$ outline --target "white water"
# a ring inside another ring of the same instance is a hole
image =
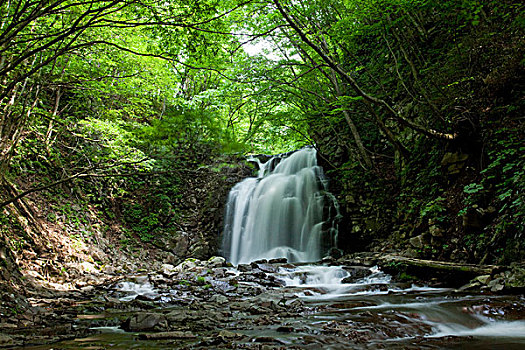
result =
[[[452,336],[465,337],[469,336],[476,337],[493,337],[516,338],[521,338],[525,339],[525,321],[496,321],[483,317],[478,318],[484,323],[482,326],[471,328],[455,323],[437,323],[433,324],[429,322],[436,330],[438,332],[427,337],[437,337]]]
[[[247,263],[255,260],[285,257],[290,261],[311,262],[319,260],[324,252],[322,247],[334,246],[337,232],[333,227],[329,235],[323,235],[323,230],[326,226],[323,210],[330,198],[323,184],[321,168],[317,167],[315,149],[308,148],[296,152],[287,158],[274,157],[264,164],[256,160],[260,167],[259,177],[247,179],[235,186],[230,193],[227,205],[223,246],[223,252],[227,259],[234,264]],[[292,289],[296,295],[307,302],[324,305],[334,304],[332,311],[325,314],[320,314],[313,317],[315,325],[336,320],[354,322],[363,313],[382,315],[395,314],[406,321],[407,333],[414,333],[410,328],[422,325],[419,330],[426,338],[439,338],[448,336],[477,338],[484,342],[486,338],[496,339],[513,338],[511,344],[525,343],[525,320],[507,320],[487,317],[469,306],[476,302],[483,304],[488,302],[479,296],[467,296],[455,297],[450,289],[399,285],[391,282],[391,276],[373,268],[369,276],[346,283],[342,281],[351,274],[340,266],[295,266],[281,268],[274,275]],[[393,342],[402,342],[414,336],[388,339]]]
[[[298,295],[310,300],[333,300],[341,297],[368,294],[366,295],[386,294],[393,291],[391,289],[382,291],[375,288],[380,285],[387,285],[391,281],[391,276],[383,273],[376,268],[371,269],[372,274],[353,283],[342,283],[343,279],[351,275],[340,266],[319,266],[307,265],[288,269],[281,268],[277,277],[284,282],[286,286],[295,287],[299,287],[309,291],[307,297],[303,294]],[[311,290],[315,290],[312,294]]]
[[[122,281],[115,285],[115,290],[126,295],[118,299],[124,301],[129,301],[133,300],[140,295],[156,296],[158,295],[157,291],[152,284],[148,280],[147,276],[136,276],[133,281]]]
[[[368,300],[376,305],[358,306],[339,311],[350,314],[365,311],[381,312],[404,311],[414,318],[418,322],[431,326],[432,332],[424,336],[430,338],[438,338],[450,336],[500,339],[504,338],[525,339],[525,320],[505,321],[488,317],[475,310],[461,305],[468,305],[473,300],[480,300],[475,296],[464,296],[456,299],[450,297],[451,288],[418,287],[413,285],[408,288],[400,288],[391,283],[391,276],[383,273],[378,268],[371,268],[371,274],[367,277],[359,279],[352,283],[342,283],[343,279],[351,275],[346,270],[339,266],[307,266],[288,268],[281,268],[276,276],[288,286],[302,289],[297,295],[306,301],[327,303],[345,300]],[[376,289],[383,284],[386,288]],[[404,339],[390,339],[394,341],[399,341]],[[480,299],[481,303],[487,302]]]
[[[275,157],[263,164],[259,162],[260,169],[258,178],[248,178],[236,185],[230,192],[227,204],[223,242],[223,253],[232,264],[246,263],[260,259],[286,258],[290,261],[317,261],[322,257],[324,219],[323,214],[325,203],[325,187],[321,168],[317,165],[315,148],[304,148],[279,161],[280,157]],[[328,245],[334,245],[336,229],[332,226],[329,230],[330,237],[324,237],[328,241]]]

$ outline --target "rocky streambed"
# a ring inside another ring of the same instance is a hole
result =
[[[0,347],[9,348],[44,349],[272,349],[424,348],[440,348],[521,349],[525,347],[525,299],[521,294],[505,295],[424,285],[429,282],[398,281],[366,261],[345,260],[337,261],[328,260],[315,265],[291,264],[283,260],[260,261],[234,268],[218,256],[207,261],[187,260],[178,266],[166,265],[159,271],[114,279],[103,285],[86,287],[82,290],[29,299],[31,306],[22,313],[0,321]]]

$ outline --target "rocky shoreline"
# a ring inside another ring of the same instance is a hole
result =
[[[207,261],[189,259],[176,266],[166,264],[156,271],[125,276],[109,276],[98,285],[88,285],[73,291],[58,291],[46,290],[31,293],[18,312],[8,315],[3,314],[0,324],[0,348],[27,347],[37,349],[74,349],[92,343],[98,346],[107,338],[124,337],[123,342],[144,342],[144,346],[156,349],[166,348],[195,349],[214,348],[283,349],[322,346],[323,342],[334,344],[353,344],[358,348],[371,342],[403,337],[410,334],[417,339],[410,344],[421,344],[434,341],[423,336],[430,331],[428,326],[410,318],[404,312],[382,315],[367,311],[356,313],[359,322],[341,322],[336,320],[318,325],[314,322],[302,322],[303,319],[347,309],[365,307],[372,303],[365,300],[327,304],[305,302],[305,297],[323,292],[314,288],[309,290],[285,285],[279,274],[286,271],[302,278],[298,265],[288,263],[284,260],[260,261],[234,268],[221,257],[214,257]],[[375,253],[361,253],[338,259],[324,259],[319,266],[342,266],[349,273],[342,283],[349,285],[365,280],[375,273],[370,267],[382,259]],[[463,288],[451,289],[451,294],[460,295],[464,290],[489,295],[520,290],[507,288],[514,279],[501,280],[508,272],[499,272],[488,279],[477,277]],[[370,282],[358,286],[365,292],[376,290],[391,294],[391,288],[406,289],[415,283],[442,287],[447,281],[432,279],[424,281],[402,273],[394,276],[389,284]],[[488,312],[499,312],[519,321],[525,313],[525,304],[521,295],[514,304],[490,302],[482,306],[471,305],[467,307],[479,307]],[[43,344],[58,344],[57,347],[47,347]],[[392,328],[391,322],[399,322],[398,326]],[[381,265],[388,266],[385,258]]]

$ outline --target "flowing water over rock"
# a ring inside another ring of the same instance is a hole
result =
[[[308,265],[262,261],[232,267],[216,258],[210,261],[189,261],[176,267],[167,265],[164,269],[116,283],[112,286],[95,288],[86,295],[72,295],[58,299],[33,300],[38,309],[33,317],[50,318],[46,328],[19,325],[3,335],[0,330],[0,347],[7,345],[10,337],[12,346],[26,344],[27,349],[259,349],[374,349],[382,348],[395,349],[523,349],[525,345],[525,299],[519,295],[496,295],[463,292],[450,288],[438,288],[398,281],[376,267],[354,266],[343,260],[332,266],[326,264]],[[61,342],[39,346],[30,344],[53,341]],[[36,331],[38,337],[28,336]]]
[[[246,179],[233,188],[228,198],[223,241],[223,254],[234,264],[245,263],[259,259],[286,258],[290,261],[319,261],[325,249],[335,245],[337,231],[330,222],[334,213],[325,214],[325,210],[332,202],[326,191],[322,170],[317,164],[315,148],[304,148],[285,158],[278,156],[272,158],[266,163],[260,163],[259,177]]]
[[[334,242],[336,231],[327,214],[328,195],[323,183],[321,169],[316,165],[315,150],[308,148],[299,151],[284,159],[274,158],[262,165],[259,178],[248,179],[235,186],[230,195],[226,224],[225,247],[227,257],[238,266],[227,263],[225,258],[215,257],[207,261],[189,259],[177,266],[165,264],[161,270],[138,276],[131,276],[107,286],[92,287],[57,298],[30,300],[34,308],[20,318],[0,322],[0,348],[26,345],[26,349],[306,349],[521,349],[525,348],[525,298],[521,295],[496,295],[480,291],[467,293],[459,289],[430,287],[420,280],[417,285],[398,280],[364,261],[347,257],[336,261],[328,258],[319,263],[307,265],[301,261],[318,260]],[[253,261],[262,257],[273,259]]]

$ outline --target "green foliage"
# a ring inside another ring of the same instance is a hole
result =
[[[447,220],[446,213],[447,209],[445,205],[445,198],[441,197],[438,197],[428,202],[425,206],[424,205],[421,209],[420,213],[420,217],[429,219],[436,222],[441,223],[445,222]]]
[[[154,2],[28,2],[22,8],[1,2],[0,49],[0,105],[2,112],[0,132],[0,175],[20,184],[48,185],[76,174],[83,176],[48,190],[43,196],[55,205],[47,219],[80,230],[87,225],[85,211],[104,213],[106,219],[123,225],[123,243],[148,242],[175,231],[181,200],[180,179],[218,153],[280,153],[315,143],[335,176],[347,205],[358,206],[359,214],[378,223],[376,229],[387,235],[394,221],[412,225],[411,233],[438,222],[445,229],[460,218],[451,216],[494,207],[498,215],[483,232],[465,238],[478,250],[492,246],[522,246],[525,228],[522,114],[524,108],[522,95],[524,7],[522,1],[439,0],[314,0],[306,2],[279,1],[304,35],[295,32],[275,6],[261,7],[260,2],[214,1],[169,1],[158,4]],[[476,157],[467,167],[484,170],[478,175],[457,174],[458,182],[444,174],[440,162],[445,152],[465,150]],[[241,44],[260,41],[268,50],[249,55]],[[460,136],[451,142],[428,137],[435,130]],[[469,142],[481,133],[483,148]],[[509,257],[518,254],[505,248],[501,253]],[[12,239],[19,250],[25,239]],[[218,172],[226,165],[220,163],[211,170]],[[89,235],[89,230],[77,236],[79,241]],[[73,201],[80,203],[80,209],[72,210]],[[442,247],[435,246],[423,249],[431,252]]]
[[[399,208],[399,215],[419,219],[424,217],[431,220],[443,221],[443,215],[446,211],[446,203],[443,197],[444,178],[441,170],[440,161],[442,154],[438,151],[432,149],[436,146],[433,142],[428,142],[423,140],[417,145],[419,150],[401,172],[401,175],[404,181],[399,197],[401,204]]]
[[[399,276],[398,278],[402,281],[416,281],[418,279],[417,277],[406,273],[407,272],[402,272]]]

